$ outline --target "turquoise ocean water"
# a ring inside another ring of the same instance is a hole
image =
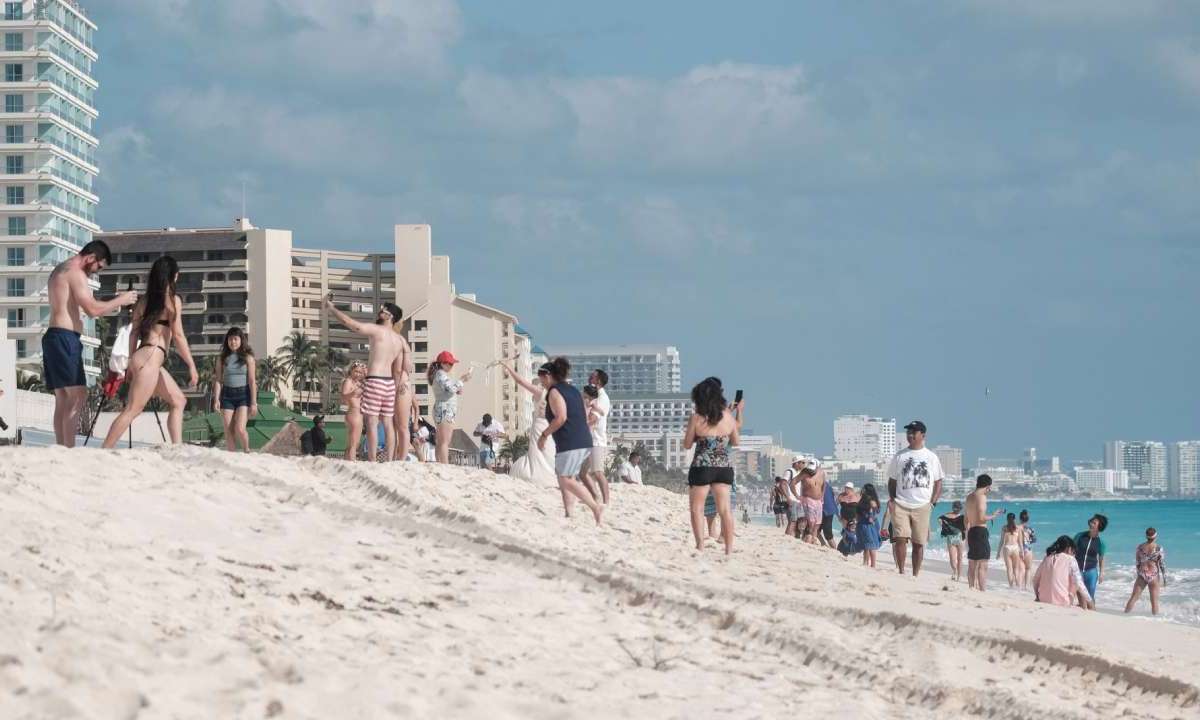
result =
[[[1165,548],[1168,584],[1162,596],[1163,618],[1200,626],[1200,501],[1163,500],[1145,501],[1040,501],[994,501],[989,504],[989,512],[1002,508],[1015,513],[1028,509],[1031,525],[1036,533],[1035,557],[1040,561],[1047,547],[1060,535],[1073,535],[1087,529],[1087,521],[1095,512],[1108,516],[1109,524],[1103,535],[1107,550],[1105,581],[1098,589],[1097,601],[1100,608],[1122,610],[1133,584],[1135,547],[1144,540],[1146,527],[1157,529],[1159,543]],[[937,536],[937,526],[935,521],[933,541],[928,550],[930,557],[947,558],[944,545]],[[1001,515],[991,525],[993,551],[997,546],[1004,519]],[[1149,614],[1145,593],[1135,614]],[[939,503],[933,517],[949,511],[949,503]],[[773,515],[755,518],[756,523],[774,524]],[[992,566],[1003,570],[1003,561],[993,559]]]

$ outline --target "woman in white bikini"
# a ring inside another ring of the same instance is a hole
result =
[[[1016,522],[1016,515],[1008,512],[1006,524],[1001,533],[1001,542],[997,554],[997,558],[1003,558],[1006,568],[1008,581],[1011,588],[1017,588],[1020,584],[1020,579],[1024,566],[1021,558],[1025,536],[1024,531]]]
[[[129,390],[124,410],[115,418],[103,443],[103,448],[113,448],[155,394],[168,404],[168,433],[172,444],[182,443],[182,427],[186,398],[166,368],[168,350],[173,339],[179,355],[186,365],[189,373],[188,389],[194,389],[198,382],[198,374],[183,330],[181,314],[182,301],[176,293],[179,266],[172,257],[164,255],[153,263],[148,277],[146,293],[136,304],[132,313],[127,378]]]

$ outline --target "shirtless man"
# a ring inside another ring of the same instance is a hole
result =
[[[990,548],[989,534],[986,523],[1004,512],[1003,508],[987,516],[987,496],[991,491],[992,479],[986,473],[978,476],[976,490],[966,496],[967,556],[969,561],[968,572],[969,587],[985,591]]]
[[[399,332],[398,326],[401,321],[402,310],[392,303],[385,303],[383,307],[393,314],[393,327],[401,349],[392,366],[392,375],[396,384],[394,424],[397,437],[397,448],[394,459],[400,461],[407,461],[412,440],[410,424],[413,390],[410,377],[414,367],[411,350],[407,341]]]
[[[823,517],[824,494],[826,479],[824,470],[809,464],[800,471],[801,499],[804,507],[805,519],[804,541],[810,544],[817,544],[828,545],[821,533],[821,528]]]
[[[395,412],[396,384],[393,373],[393,368],[402,351],[403,339],[391,328],[399,314],[399,309],[390,303],[385,303],[378,311],[374,324],[365,324],[351,318],[335,307],[330,297],[326,296],[324,303],[342,325],[352,332],[366,336],[369,344],[369,353],[361,403],[361,410],[366,428],[368,451],[373,454],[378,446],[378,427],[382,418],[389,420],[383,423],[385,436],[385,459],[392,459],[396,446],[395,426],[391,419]]]
[[[48,282],[48,292],[51,311],[49,318],[50,327],[42,337],[43,381],[46,388],[54,391],[56,400],[54,418],[56,444],[74,447],[77,424],[87,398],[86,379],[84,372],[81,311],[91,318],[103,316],[121,307],[134,304],[137,300],[136,292],[127,291],[106,302],[96,301],[87,279],[106,267],[111,261],[111,254],[106,242],[94,240],[84,246],[77,255],[61,263],[51,272]]]

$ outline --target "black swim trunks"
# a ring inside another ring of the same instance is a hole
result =
[[[734,481],[734,471],[732,467],[722,467],[694,466],[689,469],[688,478],[688,486],[706,486],[716,483],[720,483],[732,485]]]
[[[967,556],[969,560],[989,560],[991,556],[989,533],[986,527],[978,526],[967,529],[967,541],[968,549]]]
[[[53,327],[47,330],[41,340],[43,359],[43,384],[49,390],[72,387],[82,387],[87,385],[83,360],[83,347],[80,333],[61,328]]]

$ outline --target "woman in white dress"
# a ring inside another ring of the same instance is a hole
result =
[[[556,453],[554,441],[548,437],[544,450],[539,450],[537,441],[549,424],[546,418],[546,384],[550,382],[549,369],[544,364],[538,371],[538,384],[532,383],[519,376],[507,363],[499,365],[508,373],[519,386],[533,395],[534,403],[533,423],[529,433],[529,449],[525,455],[513,462],[509,474],[513,477],[530,480],[549,486],[557,487],[557,478],[554,468]]]

